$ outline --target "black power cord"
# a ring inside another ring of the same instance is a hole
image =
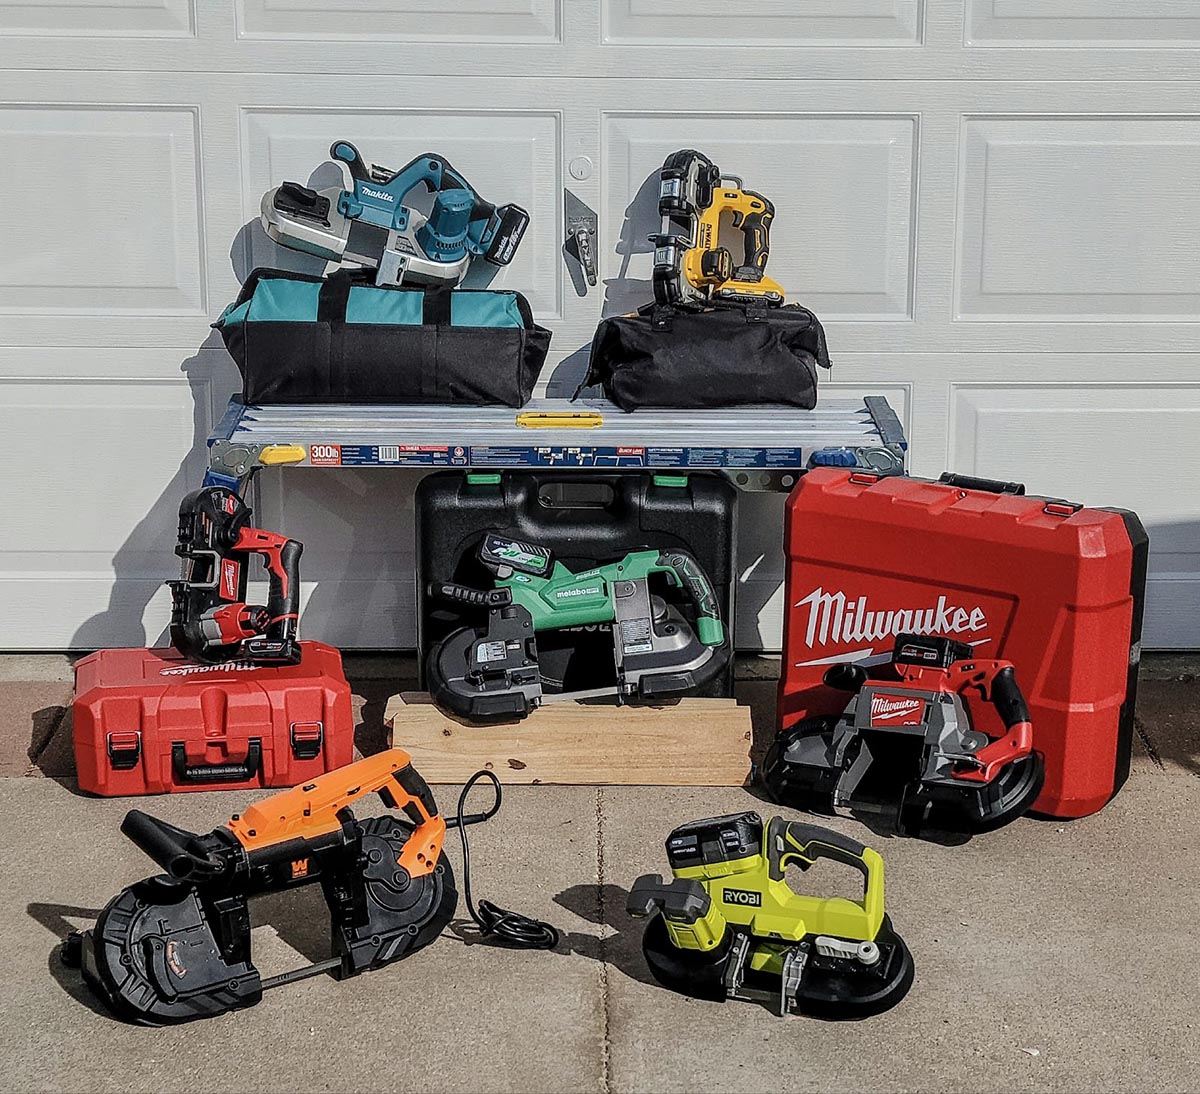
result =
[[[484,937],[493,937],[512,948],[553,949],[559,941],[559,932],[548,923],[501,908],[483,899],[476,905],[472,896],[470,865],[470,852],[466,830],[466,826],[488,820],[498,812],[502,799],[501,782],[492,771],[482,769],[471,776],[460,793],[455,816],[447,819],[447,827],[457,827],[461,837],[463,857],[463,885],[468,911]],[[482,813],[466,814],[464,810],[468,794],[478,782],[486,778],[492,783],[495,794],[493,805]]]

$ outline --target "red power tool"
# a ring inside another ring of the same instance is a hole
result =
[[[865,667],[855,663],[836,663],[825,673],[825,685],[856,695],[840,716],[807,718],[775,738],[763,765],[763,782],[773,798],[781,803],[828,813],[841,806],[890,815],[898,832],[916,836],[925,828],[974,833],[997,828],[1026,812],[1041,791],[1045,773],[1042,755],[1034,750],[1030,716],[1010,661],[976,659],[972,647],[945,637],[902,634],[897,637],[891,663],[879,677],[869,679]],[[974,719],[966,697],[973,693],[995,708],[995,724],[983,729],[985,710]]]
[[[302,654],[297,635],[300,585],[299,560],[304,546],[300,542],[250,526],[252,510],[234,491],[214,485],[188,494],[180,505],[177,553],[183,561],[181,579],[168,583],[174,597],[170,633],[172,644],[189,658],[215,663],[236,659],[260,664],[299,663]],[[269,576],[268,604],[264,606],[246,604],[247,579],[251,555],[262,557]]]

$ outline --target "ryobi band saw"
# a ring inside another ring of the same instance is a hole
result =
[[[652,975],[662,984],[685,995],[716,1001],[738,999],[771,1004],[781,1016],[796,1012],[832,1019],[862,1018],[886,1010],[904,998],[915,977],[912,956],[883,911],[883,861],[875,851],[829,829],[776,817],[765,824],[756,812],[748,812],[687,823],[672,831],[665,844],[674,879],[666,882],[655,873],[635,881],[626,907],[630,916],[649,919],[643,938],[643,951]],[[794,863],[806,872],[820,857],[838,861],[860,870],[864,880],[862,900],[808,896],[796,893],[786,881],[786,866]]]
[[[762,195],[742,188],[741,178],[724,175],[709,158],[694,150],[680,150],[668,156],[660,173],[659,213],[662,218],[661,231],[648,237],[655,246],[653,280],[656,302],[663,305],[699,305],[714,299],[768,306],[782,305],[785,293],[779,284],[764,274],[769,255],[769,229],[775,213],[772,203]],[[737,265],[732,251],[720,241],[721,217],[730,216],[734,229],[742,234],[742,263]]]
[[[459,628],[430,649],[426,676],[434,701],[454,713],[476,720],[524,716],[543,701],[616,695],[618,702],[667,700],[692,692],[717,676],[724,668],[731,651],[713,587],[697,560],[685,550],[639,550],[608,564],[574,573],[542,546],[489,533],[479,547],[478,558],[497,578],[493,589],[476,589],[453,583],[435,583],[429,594],[487,612],[485,625]],[[554,629],[611,624],[616,684],[588,690],[545,694],[538,665],[537,635]],[[695,623],[663,595],[672,590],[690,603]]]
[[[503,267],[513,259],[530,219],[526,211],[513,203],[496,207],[484,200],[458,171],[439,155],[425,152],[397,171],[364,163],[355,147],[347,141],[335,141],[329,153],[348,178],[348,186],[319,191],[288,181],[264,194],[261,206],[262,225],[269,236],[282,245],[336,262],[354,262],[376,270],[377,285],[422,284],[455,285],[462,281],[474,256]],[[436,195],[428,215],[404,203],[406,197],[419,186]]]

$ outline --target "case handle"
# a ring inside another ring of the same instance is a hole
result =
[[[176,780],[181,783],[241,782],[253,778],[261,768],[262,750],[260,738],[250,738],[245,760],[239,763],[189,765],[184,742],[175,742],[172,746],[172,767]]]
[[[998,494],[1025,495],[1025,485],[1021,483],[964,475],[949,472],[945,472],[938,478],[940,483],[963,489],[983,491]]]

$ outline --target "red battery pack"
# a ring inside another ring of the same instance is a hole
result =
[[[823,677],[830,664],[854,660],[867,666],[888,661],[896,633],[942,634],[974,646],[982,657],[1013,661],[1030,708],[1034,748],[1045,756],[1046,780],[1033,810],[1058,817],[1081,817],[1097,811],[1121,788],[1129,772],[1149,539],[1135,513],[1024,495],[1021,485],[947,475],[939,482],[828,468],[808,471],[792,491],[785,510],[786,601],[779,706],[780,729],[807,717],[838,713],[846,706],[846,694],[824,686]]]
[[[103,796],[141,795],[196,790],[290,787],[352,762],[354,722],[350,694],[338,649],[318,642],[303,642],[301,663],[259,667],[242,661],[200,665],[172,649],[133,648],[101,650],[79,661],[75,668],[74,744],[80,790]]]

